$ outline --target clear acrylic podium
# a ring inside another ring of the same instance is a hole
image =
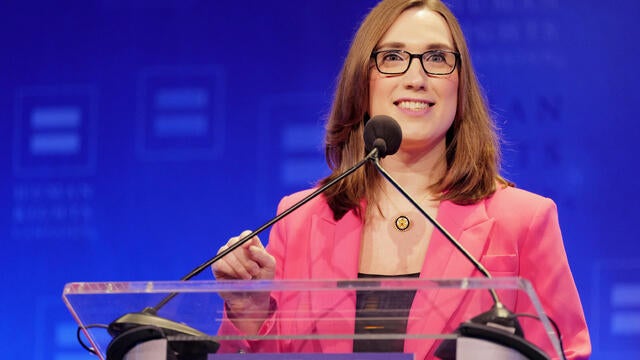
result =
[[[522,278],[408,279],[384,279],[335,280],[217,281],[91,282],[66,283],[63,293],[63,300],[83,332],[87,340],[101,359],[107,359],[107,350],[113,339],[105,327],[126,314],[134,314],[155,305],[172,293],[178,294],[160,308],[157,314],[161,318],[178,322],[199,331],[199,336],[174,335],[134,347],[125,359],[165,359],[165,356],[150,355],[148,347],[165,349],[171,341],[182,341],[182,345],[203,342],[220,345],[219,351],[193,359],[261,359],[289,358],[281,352],[297,353],[294,359],[413,359],[424,358],[426,354],[419,354],[421,348],[433,348],[443,341],[454,342],[458,350],[457,359],[462,359],[462,345],[476,342],[451,329],[432,326],[452,317],[451,311],[465,320],[488,310],[492,304],[488,289],[494,289],[507,305],[511,301],[528,302],[539,319],[539,324],[554,352],[551,356],[561,358],[561,346],[531,284]],[[222,297],[231,294],[241,297],[269,293],[275,308],[268,320],[276,323],[267,334],[249,336],[227,329],[235,329],[225,314],[225,307]],[[375,312],[375,317],[363,319],[371,322],[363,326],[371,331],[354,334],[355,321],[363,321],[362,314],[357,320],[355,314],[357,292],[373,293],[372,299],[389,295],[387,299],[401,298],[402,293],[412,292],[414,304],[410,311],[401,305],[387,301],[384,312]],[[407,347],[418,349],[415,353],[401,354],[373,354],[369,357],[351,355],[354,341],[404,341]],[[405,319],[407,332],[399,333],[387,332],[382,324]],[[479,355],[481,345],[473,350],[471,358],[477,359],[488,358]],[[507,359],[522,359],[516,351],[503,358]],[[256,348],[265,353],[252,356]]]

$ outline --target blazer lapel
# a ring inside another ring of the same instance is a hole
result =
[[[485,206],[483,201],[473,205],[462,206],[446,201],[441,204],[437,217],[438,221],[475,259],[479,259],[486,249],[488,239],[494,220],[487,215]],[[438,231],[434,230],[422,270],[423,277],[431,279],[469,277],[475,270],[474,265],[461,253]]]
[[[437,220],[475,259],[479,259],[486,249],[494,220],[488,217],[485,206],[484,201],[471,205],[463,206],[447,201],[441,203],[438,213]],[[418,291],[412,307],[407,330],[409,334],[432,334],[451,333],[459,324],[452,324],[451,320],[454,316],[464,297],[461,291]],[[448,279],[469,277],[473,275],[479,275],[471,262],[461,253],[440,233],[434,229],[423,266],[420,277],[426,279]],[[422,355],[415,358],[422,358],[434,350],[433,346],[436,341],[426,341],[422,340],[406,340],[405,350]]]
[[[314,240],[310,247],[310,257],[313,264],[311,268],[311,279],[333,279],[337,280],[350,279],[356,279],[357,275],[362,228],[362,221],[351,211],[338,221],[334,221],[330,214],[325,214],[314,219],[311,230],[314,235]],[[318,321],[316,327],[319,334],[333,334],[346,335],[353,334],[354,329],[355,305],[355,291],[341,290],[334,293],[324,292],[313,294],[312,299],[312,307],[316,313]],[[323,351],[332,353],[352,351],[352,339],[332,339],[320,341]]]
[[[361,220],[351,211],[338,221],[334,221],[330,214],[322,214],[313,218],[311,231],[314,240],[310,245],[310,259],[313,265],[310,270],[312,279],[353,279],[357,277],[360,244],[361,240],[362,226]]]

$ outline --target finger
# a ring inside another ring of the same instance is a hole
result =
[[[248,270],[258,265],[251,264],[252,261],[248,258],[245,249],[235,249],[233,252],[228,253],[215,263],[212,265],[212,269],[216,278],[233,279],[249,279],[252,277]],[[229,240],[226,245],[223,245],[218,251],[219,254],[227,250],[241,238],[241,237],[234,237]]]
[[[248,240],[248,245],[250,245],[246,247],[249,248],[252,246],[256,246],[260,248],[264,249],[264,247],[260,239],[256,236],[254,236],[249,242]]]
[[[214,269],[214,274],[216,278],[223,279],[250,279],[254,276],[250,273],[255,270],[248,268],[236,261],[225,261]]]
[[[248,247],[246,249],[247,258],[252,261],[245,264],[248,272],[253,275],[254,278],[273,278],[272,274],[268,276],[265,272],[273,273],[275,268],[275,259],[266,250],[259,238],[256,236],[247,242]]]
[[[243,240],[245,241],[241,246],[241,247],[246,249],[253,245],[260,245],[261,247],[261,242],[258,236],[254,236],[249,239],[250,240],[245,240],[246,237],[251,234],[252,231],[248,230],[244,230],[238,237],[232,239],[236,240],[232,243]],[[231,246],[232,244],[227,243]]]
[[[264,247],[256,245],[252,245],[249,249],[249,252],[253,261],[257,263],[260,268],[273,269],[275,268],[275,258],[266,251]]]
[[[226,257],[226,263],[230,268],[235,277],[239,279],[250,279],[254,276],[252,274],[257,266],[257,264],[248,257],[248,252],[244,249],[238,249],[230,253]]]
[[[242,239],[244,238],[250,234],[251,234],[251,231],[249,230],[243,230],[238,236],[234,237],[233,237],[229,240],[228,244],[234,242],[239,241],[237,240]],[[233,240],[235,241],[232,241]]]
[[[234,269],[234,267],[229,261],[231,257],[231,252],[221,258],[217,261],[211,266],[215,277],[220,278],[231,279],[238,278],[238,274]],[[228,245],[224,245],[220,247],[217,253],[218,255],[226,250],[230,247]],[[233,238],[229,241],[232,243]]]
[[[230,238],[228,242],[218,250],[218,254],[237,244],[237,241],[246,241],[242,245],[227,254],[217,262],[217,266],[213,267],[214,274],[217,278],[234,279],[250,279],[258,276],[261,270],[258,262],[256,262],[248,249],[252,246],[256,246],[259,248],[264,248],[261,243],[258,237],[252,237],[249,241],[244,239],[252,232],[249,230],[245,230],[238,236]]]
[[[241,278],[241,276],[236,269],[238,267],[229,262],[228,259],[225,257],[212,265],[212,269],[215,277],[218,279],[237,279]]]

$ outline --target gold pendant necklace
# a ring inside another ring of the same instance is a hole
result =
[[[394,223],[395,229],[402,232],[409,230],[411,223],[410,219],[406,216],[405,215],[401,215],[397,217],[396,216]]]
[[[396,211],[396,214],[401,213],[393,219],[393,228],[398,231],[402,232],[406,232],[412,229],[414,225],[413,221],[410,219],[409,215],[416,215],[411,211],[399,211],[396,205],[386,192],[384,192],[385,197],[386,196],[390,203]],[[429,196],[428,193],[422,197],[423,199]]]

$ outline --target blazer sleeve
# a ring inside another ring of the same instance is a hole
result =
[[[582,307],[569,265],[564,246],[560,229],[556,204],[548,198],[542,198],[532,217],[525,237],[521,239],[520,248],[520,276],[531,281],[546,313],[559,326],[566,359],[588,359],[591,352],[591,347],[589,335]],[[549,344],[545,349],[551,354],[555,354],[552,350],[548,336],[541,326],[526,326],[525,331],[525,337],[539,344]],[[535,313],[530,303],[521,308],[517,308],[517,312]]]

